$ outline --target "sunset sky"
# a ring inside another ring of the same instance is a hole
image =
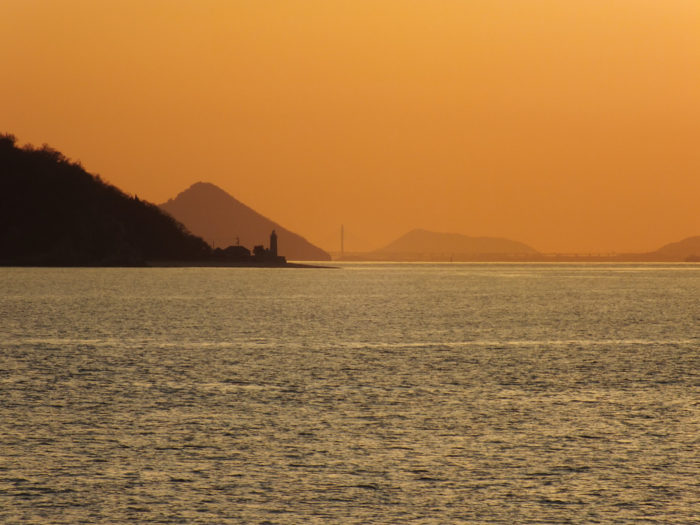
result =
[[[127,192],[159,204],[198,181],[211,181],[254,209],[326,249],[338,251],[340,223],[345,224],[347,251],[377,249],[413,228],[515,239],[544,252],[600,253],[651,250],[700,232],[700,2],[696,0],[407,0],[296,1],[0,0],[0,132],[15,133],[20,143],[49,144]]]

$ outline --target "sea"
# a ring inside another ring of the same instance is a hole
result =
[[[156,523],[266,524],[477,523],[700,523],[700,264],[419,264],[339,263],[335,269],[273,268],[0,268],[0,524]]]

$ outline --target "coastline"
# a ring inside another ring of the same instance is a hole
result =
[[[312,264],[290,262],[278,263],[273,262],[237,261],[182,261],[172,260],[162,261],[147,261],[142,267],[164,268],[171,267],[219,267],[224,268],[228,267],[243,268],[291,268],[314,269],[338,269],[338,266],[331,266]]]
[[[235,268],[286,268],[309,269],[339,269],[339,267],[326,265],[288,262],[283,263],[263,262],[217,261],[194,261],[172,260],[159,260],[157,261],[148,261],[137,263],[109,264],[39,264],[32,262],[24,264],[16,261],[6,261],[0,262],[0,267],[5,268],[125,268],[183,268],[190,267],[197,268],[201,267],[224,268],[228,267]]]
[[[363,254],[352,254],[332,260],[336,262],[412,262],[477,263],[695,263],[700,262],[700,257],[693,255],[685,257],[667,257],[641,254],[599,255],[584,255],[546,254],[531,256],[481,254],[467,255],[458,254],[452,257],[444,254],[429,254],[421,256],[396,255],[383,257]]]

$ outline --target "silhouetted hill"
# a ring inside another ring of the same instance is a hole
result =
[[[420,229],[415,229],[384,247],[370,254],[380,259],[393,260],[476,260],[492,258],[505,259],[510,257],[519,258],[526,256],[538,255],[537,251],[522,243],[506,239],[483,237],[471,237],[459,234],[432,232]]]
[[[678,242],[670,243],[661,247],[657,250],[647,255],[654,259],[668,261],[684,261],[689,260],[696,261],[700,261],[700,236],[695,236],[684,239]]]
[[[187,232],[181,224],[163,212],[155,205],[127,195],[115,187],[86,172],[81,165],[70,161],[61,154],[47,146],[37,149],[27,146],[20,148],[12,135],[0,135],[0,265],[48,265],[52,266],[97,265],[140,265],[151,260],[171,260],[192,261],[205,259],[211,256],[211,249],[203,240]]]
[[[180,221],[193,233],[200,236],[215,247],[220,247],[236,244],[237,238],[240,245],[251,246],[266,244],[272,229],[277,231],[279,252],[290,260],[321,261],[330,260],[330,255],[307,241],[303,238],[261,215],[211,183],[198,182],[160,206],[164,210]]]

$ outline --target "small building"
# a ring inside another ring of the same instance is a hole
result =
[[[226,259],[237,260],[244,260],[249,259],[251,255],[250,250],[244,247],[239,245],[229,246],[223,250],[224,255]]]

